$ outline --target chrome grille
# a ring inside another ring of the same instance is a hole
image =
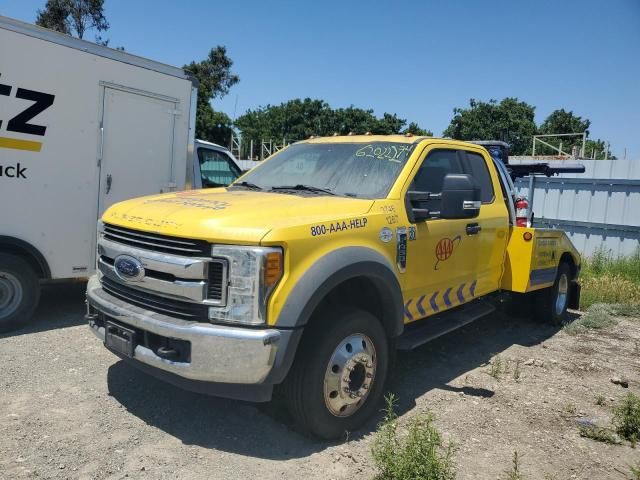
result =
[[[180,238],[134,230],[122,227],[115,226],[108,224],[104,224],[103,236],[107,239],[119,243],[151,251],[190,257],[209,257],[211,254],[211,246],[207,241]]]
[[[227,300],[228,274],[228,261],[222,258],[211,258],[211,245],[205,241],[180,238],[144,232],[104,223],[98,242],[98,265],[102,280],[106,279],[113,290],[120,285],[126,289],[118,293],[126,300],[131,296],[131,303],[137,304],[136,294],[163,301],[154,303],[155,309],[146,304],[140,305],[153,310],[182,318],[188,317],[168,309],[167,305],[178,305],[182,302],[201,307],[206,315],[209,306],[224,306]],[[144,265],[145,275],[133,285],[120,277],[115,270],[115,259],[121,255],[129,255],[140,261]],[[163,307],[162,302],[168,302]]]
[[[123,285],[103,276],[101,279],[102,288],[111,295],[135,306],[166,315],[186,320],[202,322],[208,321],[208,307],[205,305],[187,302],[171,299],[146,292]]]

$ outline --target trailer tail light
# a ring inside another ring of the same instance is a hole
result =
[[[528,227],[529,207],[528,201],[524,198],[520,198],[515,202],[516,216],[516,226],[523,227]]]

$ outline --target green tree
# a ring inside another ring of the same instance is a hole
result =
[[[597,139],[593,140],[588,138],[585,143],[585,147],[584,156],[587,158],[591,159],[591,158],[599,160],[605,159],[605,157],[608,159],[617,159],[617,157],[612,154],[607,143],[603,140]]]
[[[36,24],[40,26],[82,39],[88,30],[94,30],[98,32],[108,31],[109,25],[104,15],[104,0],[47,0],[44,9],[38,10],[37,15]],[[100,43],[106,44],[109,40],[103,41],[98,34],[95,39]]]
[[[300,140],[313,136],[329,136],[335,133],[345,135],[350,133],[361,134],[368,132],[375,134],[394,134],[403,133],[402,129],[408,122],[395,114],[385,113],[379,118],[375,116],[373,110],[351,106],[344,108],[332,109],[326,101],[315,99],[306,98],[290,100],[279,105],[269,105],[250,110],[236,120],[235,125],[242,132],[242,136],[245,142],[252,140],[256,143],[272,139],[276,141],[284,139],[288,142]],[[411,126],[416,129],[415,134],[421,134],[428,131],[421,129],[413,122]]]
[[[433,132],[427,129],[422,129],[418,124],[414,122],[410,122],[407,126],[402,132],[403,133],[410,133],[416,136],[433,136]]]
[[[290,141],[296,141],[314,135],[320,135],[324,132],[333,132],[339,128],[335,117],[328,104],[322,100],[304,99],[296,99],[277,105],[268,105],[249,110],[237,119],[235,124],[240,130],[245,141],[252,140],[258,143],[262,141],[271,139],[278,140],[284,138]]]
[[[589,139],[591,120],[575,115],[572,111],[567,111],[564,109],[556,109],[543,121],[538,130],[538,134],[565,134],[586,132],[587,139],[585,143],[585,157],[598,159],[602,159],[606,158],[615,159],[608,148],[607,142],[599,139]],[[582,147],[582,137],[578,136],[574,137],[569,137],[545,138],[542,140],[559,148],[562,141],[562,150],[568,153],[572,153],[573,147],[577,148],[580,154]],[[536,147],[536,154],[546,154],[550,155],[558,153],[554,149],[538,144]]]
[[[585,132],[589,135],[590,120],[577,116],[571,111],[567,111],[564,109],[556,109],[543,121],[538,130],[538,134],[562,134],[581,133]],[[551,137],[543,138],[542,140],[558,148],[561,147],[563,151],[571,154],[574,147],[582,149],[582,137],[576,136],[570,136],[566,137]],[[537,142],[536,149],[536,154],[545,155],[556,155],[558,151]]]
[[[218,46],[211,49],[207,57],[199,62],[193,61],[182,68],[193,74],[199,81],[196,118],[196,137],[225,145],[229,143],[232,131],[232,121],[226,114],[214,111],[211,105],[211,101],[226,95],[235,84],[239,82],[239,77],[231,71],[234,62],[228,57],[225,46]]]
[[[454,108],[454,117],[442,135],[461,140],[502,140],[511,144],[511,152],[515,155],[522,155],[530,152],[532,137],[536,130],[534,119],[534,107],[513,97],[503,99],[500,103],[493,99],[488,102],[484,102],[473,99],[469,101],[469,108]]]

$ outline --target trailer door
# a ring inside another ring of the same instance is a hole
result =
[[[151,93],[109,86],[103,86],[103,109],[101,126],[102,130],[100,150],[100,176],[99,217],[112,204],[131,198],[158,193],[172,189],[174,176],[173,171],[175,114],[178,114],[178,100]]]

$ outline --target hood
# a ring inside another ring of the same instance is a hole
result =
[[[320,195],[301,195],[243,190],[228,190],[224,188],[196,190],[145,197],[122,202],[114,205],[106,211],[102,218],[104,222],[128,228],[166,235],[205,240],[214,243],[240,243],[257,244],[272,229],[333,220],[367,213],[373,204],[372,200]]]

